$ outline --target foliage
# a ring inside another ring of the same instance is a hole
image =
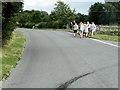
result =
[[[2,21],[2,3],[0,1],[0,25]]]
[[[82,13],[77,13],[75,16],[75,20],[77,23],[82,22],[87,22],[88,20],[88,15],[80,14]]]
[[[26,10],[22,12],[21,13],[21,18],[20,16],[19,26],[22,27],[31,28],[37,24],[38,24],[38,28],[39,27],[43,27],[43,25],[41,26],[42,22],[48,22],[49,20],[49,14],[47,12],[43,11],[38,11],[36,10],[37,11],[33,10],[30,11]],[[46,26],[45,24],[44,26]]]
[[[119,25],[120,23],[120,15],[119,17],[120,13],[120,1],[118,2],[106,2],[114,6],[116,10],[113,12],[116,13],[116,19]]]
[[[104,18],[101,16],[103,15],[104,11],[103,5],[104,6],[102,3],[95,3],[93,6],[92,4],[89,11],[89,15],[90,21],[94,21],[96,24],[100,24],[103,23],[99,21]]]
[[[75,10],[71,10],[69,6],[63,2],[62,1],[58,1],[55,5],[55,7],[53,11],[51,11],[51,14],[46,13],[48,12],[42,11],[32,10],[30,11],[26,10],[22,12],[21,13],[20,21],[19,22],[19,26],[22,27],[33,28],[31,27],[37,25],[38,28],[63,28],[71,21],[75,19]]]
[[[107,25],[111,24],[115,24],[118,23],[117,15],[119,15],[116,13],[120,12],[118,8],[118,3],[110,2],[106,2],[105,4],[99,3],[94,3],[96,4],[92,5],[91,6],[89,9],[89,20],[92,21],[93,21],[97,24],[105,24],[103,25],[109,24]]]
[[[32,28],[32,27],[37,25],[38,28],[62,28],[66,27],[69,23],[70,21],[74,21],[74,20],[78,23],[82,21],[83,22],[89,21],[92,22],[92,21],[96,23],[95,24],[101,25],[101,24],[105,25],[109,25],[116,24],[119,22],[120,22],[119,13],[120,13],[119,9],[120,10],[119,6],[120,2],[119,3],[114,2],[110,2],[100,3],[98,2],[92,5],[91,6],[89,9],[89,15],[86,15],[79,13],[76,14],[75,12],[75,8],[74,10],[70,10],[72,9],[65,3],[59,0],[58,0],[55,5],[54,9],[52,10],[50,14],[49,14],[45,11],[32,10],[30,11],[26,10],[20,13],[22,14],[18,15],[20,16],[19,24],[17,24],[21,27]]]
[[[14,30],[15,29],[17,20],[19,20],[19,17],[17,17],[19,12],[23,11],[22,10],[22,7],[23,3],[21,2],[2,2],[2,35],[3,45],[6,44],[7,40],[9,40],[11,38],[12,34],[12,33]]]
[[[61,28],[64,26],[62,25],[66,25],[71,21],[75,19],[75,10],[71,10],[69,6],[63,2],[61,1],[57,1],[57,4],[56,2],[55,7],[53,11],[52,10],[52,15],[55,15],[52,17],[56,17],[54,18],[57,24],[58,21],[60,24],[60,28]]]

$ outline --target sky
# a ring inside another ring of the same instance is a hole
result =
[[[55,3],[59,0],[24,0],[24,10],[42,10],[48,12],[50,15],[50,12],[54,9],[55,5]],[[100,2],[104,3],[104,0],[60,0],[67,4],[68,4],[72,10],[75,8],[77,14],[78,12],[83,14],[88,15],[88,11],[90,6],[94,4],[96,2]]]

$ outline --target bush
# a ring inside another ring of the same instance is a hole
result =
[[[27,28],[31,28],[36,24],[32,23],[26,23],[24,27]]]
[[[59,22],[60,23],[59,21],[54,21],[53,24],[53,28],[56,28],[54,29],[59,28],[60,28]]]
[[[47,22],[47,27],[49,28],[53,28],[53,21],[49,21],[51,22]]]
[[[36,27],[41,28],[48,28],[47,22],[42,22],[38,23],[38,26]]]
[[[41,22],[38,24],[38,28],[53,28],[57,29],[58,28],[62,28],[62,26],[59,21],[52,21],[48,22]]]
[[[19,27],[32,28],[34,26],[36,26],[38,28],[52,28],[56,29],[65,28],[65,25],[64,27],[60,21],[49,21],[51,22],[47,22],[33,23],[24,23],[26,24],[22,23],[18,25]]]
[[[10,21],[6,21],[2,23],[2,41],[3,41],[2,45],[5,46],[3,45],[7,44],[7,42],[10,38],[11,40],[13,30],[14,30],[16,25],[15,24],[14,22],[9,20]]]
[[[2,45],[3,46],[8,43],[6,42],[11,39],[12,33],[16,27],[16,22],[17,22],[19,17],[17,15],[22,9],[22,7],[23,3],[21,2],[2,2],[2,42],[3,40]]]

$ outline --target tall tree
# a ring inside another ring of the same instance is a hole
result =
[[[60,21],[59,22],[61,25],[61,27],[64,25],[68,24],[69,21],[70,23],[70,21],[75,19],[75,10],[71,10],[69,6],[70,5],[68,5],[61,1],[57,1],[56,5],[55,3],[55,8],[54,9],[51,13],[51,18],[54,20]]]
[[[47,22],[49,17],[48,13],[44,11],[32,11],[32,22],[36,23],[43,22]]]
[[[89,9],[89,18],[90,20],[95,22],[97,24],[115,24],[117,22],[118,18],[116,17],[119,17],[118,12],[119,12],[118,5],[120,3],[109,2],[105,2],[105,4],[99,3],[95,3],[93,6],[92,4],[90,8]]]
[[[113,5],[109,3],[105,3],[104,5],[105,11],[105,15],[102,17],[105,17],[104,22],[107,24],[114,24],[116,21],[116,9],[114,5],[113,7]]]
[[[80,22],[84,22],[88,21],[88,15],[80,14],[82,13],[77,13],[75,16],[75,20],[78,24]]]
[[[16,26],[17,18],[18,17],[16,17],[18,13],[22,11],[22,9],[23,5],[22,7],[23,3],[21,2],[2,2],[2,36],[3,44],[8,40],[11,38],[12,32],[12,30],[13,32]]]
[[[92,5],[91,6],[89,9],[89,17],[90,21],[93,21],[97,24],[102,24],[103,23],[102,20],[104,17],[103,18],[104,10],[104,4],[100,3],[94,3],[96,4]]]
[[[119,17],[120,13],[120,1],[118,2],[106,2],[104,3],[112,5],[115,9],[113,10],[114,16],[116,16],[114,21],[117,21],[115,22],[120,24],[120,15]]]

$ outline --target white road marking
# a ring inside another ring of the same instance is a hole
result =
[[[2,89],[2,83],[4,82],[0,81],[0,90]]]
[[[92,39],[92,40],[103,43],[104,44],[105,44],[115,47],[120,48],[120,46],[113,44],[106,42],[96,39]]]

